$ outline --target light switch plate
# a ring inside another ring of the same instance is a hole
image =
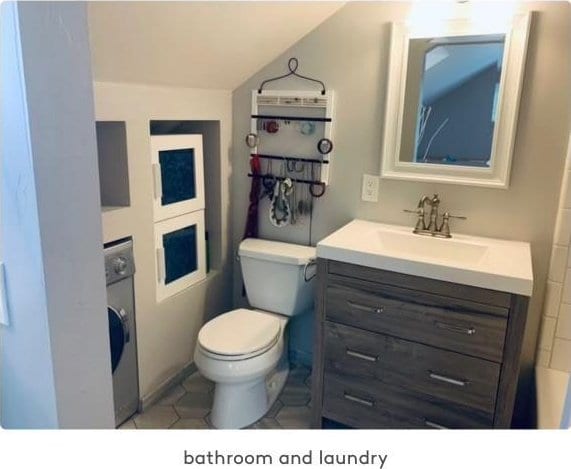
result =
[[[9,326],[9,318],[7,304],[7,293],[5,285],[4,264],[0,262],[0,325]]]
[[[372,202],[378,202],[379,182],[379,176],[364,174],[363,176],[362,193],[361,197],[363,201]]]

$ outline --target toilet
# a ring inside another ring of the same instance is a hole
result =
[[[233,429],[246,427],[264,416],[276,400],[285,383],[289,370],[287,335],[286,327],[290,317],[312,311],[313,305],[316,249],[312,247],[250,238],[242,241],[239,247],[239,258],[247,296],[251,309],[240,308],[222,314],[206,323],[200,330],[194,356],[196,366],[202,375],[215,383],[214,399],[210,420],[215,428]]]

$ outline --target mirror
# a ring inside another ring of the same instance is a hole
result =
[[[490,162],[493,134],[495,124],[505,35],[476,36],[410,39],[407,69],[408,67],[401,141],[400,161],[482,167],[488,167]]]
[[[383,148],[382,176],[388,178],[490,186],[507,188],[519,98],[529,26],[529,15],[515,19],[513,24],[496,31],[479,31],[467,20],[450,21],[436,29],[433,34],[427,33],[425,27],[420,35],[402,24],[393,24]]]

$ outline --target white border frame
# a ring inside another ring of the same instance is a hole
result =
[[[160,302],[206,279],[206,253],[205,230],[204,211],[201,210],[159,222],[154,224],[155,244],[155,264],[156,296],[157,302]],[[194,225],[197,226],[196,234],[197,238],[197,270],[172,282],[167,285],[165,284],[166,268],[166,262],[163,244],[163,236],[171,232]]]
[[[181,134],[177,135],[151,135],[151,158],[153,182],[153,217],[155,222],[163,220],[205,208],[204,181],[204,173],[203,152],[202,135],[198,134]],[[196,196],[195,198],[163,206],[161,203],[162,189],[160,165],[159,158],[159,152],[169,150],[184,149],[189,148],[194,148]]]
[[[485,28],[475,26],[469,19],[457,19],[437,22],[417,32],[403,23],[391,23],[390,53],[383,135],[381,170],[381,177],[389,179],[432,182],[490,187],[508,189],[509,179],[519,106],[532,12],[514,16],[511,22],[504,25]],[[473,35],[478,34],[506,34],[502,72],[499,86],[496,123],[494,130],[490,163],[490,168],[471,168],[436,164],[404,162],[399,161],[408,58],[408,42],[410,38]]]

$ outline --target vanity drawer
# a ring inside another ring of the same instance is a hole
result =
[[[425,397],[373,380],[348,378],[326,372],[324,378],[322,415],[343,424],[358,428],[391,428],[396,429],[413,428],[492,428],[492,419],[488,414],[430,397]]]
[[[325,371],[331,375],[340,375],[358,380],[372,380],[423,395],[427,395],[482,411],[491,417],[494,413],[500,366],[496,363],[396,338],[325,321],[324,328],[325,350]]]
[[[490,314],[498,308],[486,305],[395,287],[330,275],[325,296],[325,314],[327,320],[402,338],[477,357],[494,361],[500,363],[502,359],[507,321],[506,316]]]

